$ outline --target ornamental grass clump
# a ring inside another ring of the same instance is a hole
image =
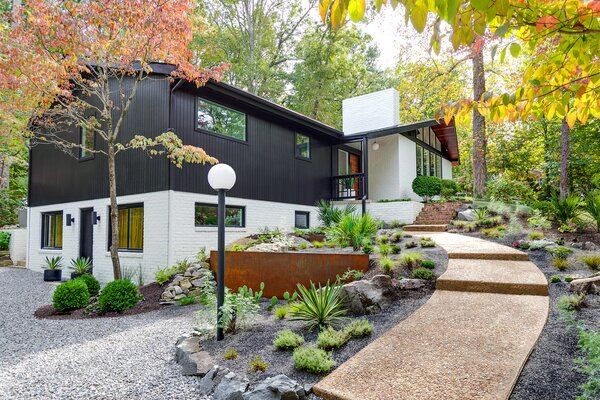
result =
[[[436,243],[429,237],[422,237],[419,242],[421,247],[425,248],[429,248],[437,246],[436,245]]]
[[[77,279],[65,282],[57,286],[53,294],[53,307],[60,312],[65,312],[83,308],[87,306],[89,302],[90,296],[87,285],[84,281]]]
[[[528,238],[530,240],[540,240],[544,238],[544,234],[542,232],[536,231],[534,231],[529,233]]]
[[[399,261],[400,266],[411,269],[415,268],[420,266],[423,259],[423,254],[416,252],[406,252],[401,255]]]
[[[285,319],[288,313],[288,306],[286,305],[282,305],[275,308],[275,315],[277,319],[282,320],[280,319]]]
[[[232,347],[231,347],[227,349],[224,355],[224,359],[228,360],[232,360],[237,359],[239,355],[236,349]]]
[[[390,241],[395,243],[399,242],[403,239],[404,235],[404,232],[401,230],[396,230],[390,237]]]
[[[318,336],[316,341],[317,347],[328,351],[340,348],[346,344],[351,337],[343,330],[337,331],[331,327],[328,327],[320,332]]]
[[[569,312],[576,311],[580,310],[585,304],[586,298],[586,294],[580,293],[582,294],[577,294],[561,296],[558,301],[558,308],[563,311]]]
[[[577,194],[571,193],[566,198],[562,199],[556,194],[551,198],[549,210],[553,219],[558,223],[563,225],[567,225],[571,223],[577,223],[580,219],[582,212],[583,201]]]
[[[581,261],[583,261],[591,270],[595,271],[599,271],[600,269],[600,254],[595,254],[591,255],[588,255],[581,257]]]
[[[294,332],[289,329],[284,329],[286,330],[279,331],[274,339],[273,344],[278,350],[291,350],[296,348],[304,344],[304,338],[300,335]]]
[[[356,319],[349,323],[344,329],[344,330],[349,336],[353,338],[357,338],[367,336],[372,334],[373,330],[373,326],[365,317],[360,319]]]
[[[405,246],[407,249],[414,248],[418,246],[417,242],[413,241],[412,241],[405,243]]]
[[[341,296],[342,287],[338,285],[330,285],[329,281],[323,288],[319,283],[318,290],[312,282],[308,288],[298,283],[299,303],[290,305],[290,319],[305,322],[309,330],[337,325],[344,321],[346,312]]]
[[[105,313],[110,312],[116,312],[120,313],[134,307],[142,298],[136,285],[129,280],[122,279],[110,282],[104,287],[99,296],[98,303],[100,310]]]
[[[399,254],[401,251],[401,246],[394,244],[392,245],[391,246],[391,250],[392,254]]]
[[[381,267],[382,272],[386,274],[390,274],[396,269],[396,265],[395,265],[393,260],[386,256],[387,257],[382,257],[379,261],[380,269]]]
[[[253,357],[253,358],[250,362],[250,370],[253,372],[265,372],[267,369],[269,364],[265,362],[261,356],[257,355]]]
[[[390,254],[392,249],[390,245],[386,244],[380,244],[378,247],[378,253],[384,257],[386,257]]]
[[[295,369],[309,372],[315,374],[319,374],[328,372],[335,366],[335,362],[331,357],[329,353],[321,349],[314,347],[310,347],[299,347],[294,350],[293,356]]]

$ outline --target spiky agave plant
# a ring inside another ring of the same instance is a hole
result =
[[[90,258],[83,257],[79,257],[79,258],[71,260],[71,266],[70,268],[77,274],[82,275],[90,272],[91,266],[91,262]]]
[[[341,297],[341,286],[337,285],[330,285],[329,280],[323,288],[319,283],[318,289],[312,282],[308,288],[300,284],[297,285],[299,296],[299,303],[292,305],[290,311],[290,320],[302,321],[306,323],[309,330],[316,328],[322,328],[328,326],[333,326],[341,324],[345,319],[346,310]]]
[[[343,217],[349,214],[353,214],[356,210],[356,206],[352,204],[348,204],[343,208],[335,207],[332,202],[323,199],[316,203],[318,210],[318,217],[319,219],[325,227],[330,227],[333,225],[338,224]]]
[[[335,242],[342,247],[351,246],[356,250],[361,248],[366,239],[370,239],[375,236],[380,226],[380,223],[368,214],[363,215],[349,214],[343,217],[338,224],[332,227],[328,233],[329,239]]]
[[[596,190],[598,191],[593,191],[589,193],[586,197],[586,210],[595,221],[596,222],[597,232],[600,232],[600,190]]]

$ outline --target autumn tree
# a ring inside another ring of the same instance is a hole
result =
[[[188,46],[192,38],[191,19],[193,4],[188,0],[87,0],[75,1],[29,0],[16,12],[3,14],[0,37],[0,89],[4,98],[0,110],[4,119],[25,114],[29,116],[29,130],[27,134],[33,145],[40,143],[52,144],[70,155],[86,152],[107,157],[111,224],[110,250],[115,280],[121,277],[121,271],[118,250],[119,229],[115,159],[120,153],[134,149],[142,149],[154,154],[163,154],[180,167],[183,162],[202,163],[213,163],[217,162],[200,148],[184,145],[174,132],[138,132],[130,141],[122,141],[122,137],[127,115],[141,85],[148,79],[161,79],[161,75],[153,74],[153,62],[171,63],[175,69],[167,79],[185,79],[202,86],[210,77],[220,77],[221,68],[206,69],[198,68],[190,62],[193,55]],[[100,144],[93,147],[72,139],[72,129],[81,129],[93,134]]]

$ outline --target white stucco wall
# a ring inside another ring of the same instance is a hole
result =
[[[383,137],[373,140],[369,140],[368,169],[368,185],[369,197],[371,200],[390,199],[396,199],[401,197],[399,182],[400,181],[399,154],[398,148],[399,144],[398,139],[399,135],[392,135]],[[379,143],[379,148],[376,152],[371,148],[374,142]]]
[[[399,111],[399,94],[397,90],[391,88],[343,100],[342,102],[343,124],[343,131],[345,135],[374,130],[394,126],[400,124]]]
[[[27,253],[27,242],[28,232],[26,228],[9,229],[8,231],[11,235],[9,247],[10,257],[14,264],[21,263],[26,261]]]
[[[452,164],[449,160],[442,158],[442,178],[445,179],[453,179],[452,168]]]
[[[416,201],[421,201],[421,198],[412,191],[412,181],[417,177],[416,164],[416,143],[402,135],[397,135],[399,144],[398,148],[399,156],[399,168],[400,172],[399,175],[399,184],[400,198],[410,198]]]

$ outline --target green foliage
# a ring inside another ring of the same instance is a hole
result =
[[[535,231],[529,233],[528,238],[530,240],[540,240],[544,238],[544,234],[541,232]]]
[[[390,237],[390,241],[394,243],[397,243],[401,241],[404,236],[404,232],[401,230],[396,230]]]
[[[387,257],[391,252],[391,246],[386,244],[382,244],[378,246],[378,253],[384,257]]]
[[[572,250],[567,247],[562,246],[558,246],[553,248],[549,248],[548,251],[552,254],[555,259],[562,259],[566,260],[569,255],[573,253],[573,250]]]
[[[565,295],[560,297],[558,301],[558,308],[563,311],[577,311],[581,309],[585,304],[586,298],[586,294],[573,294],[571,295]]]
[[[237,350],[235,348],[231,347],[229,347],[226,351],[224,355],[224,359],[228,360],[232,360],[237,359],[239,355]]]
[[[245,326],[251,322],[258,313],[260,308],[259,304],[264,290],[264,283],[261,282],[259,290],[255,292],[250,288],[245,285],[239,288],[237,292],[226,290],[224,303],[222,309],[222,317],[219,322],[224,328],[226,332],[235,333],[238,327]]]
[[[505,174],[504,174],[489,180],[486,184],[486,195],[493,201],[500,201],[505,203],[524,202],[529,202],[535,197],[532,189],[521,181],[509,177]]]
[[[504,237],[506,228],[503,226],[498,226],[500,227],[488,228],[482,229],[481,231],[485,236],[493,238],[500,238]]]
[[[581,259],[591,270],[595,271],[599,271],[600,269],[600,254],[593,254],[591,255],[586,255],[581,257]]]
[[[304,338],[300,335],[294,332],[289,329],[285,329],[277,333],[275,338],[272,344],[279,350],[291,350],[303,345],[304,343]]]
[[[574,278],[570,275],[566,275],[564,278],[565,282],[569,283],[573,281]]]
[[[70,268],[76,273],[81,275],[89,273],[92,267],[92,266],[90,258],[83,257],[79,257],[79,258],[71,260],[71,266]]]
[[[489,217],[489,213],[487,208],[479,207],[481,208],[475,208],[473,209],[475,216],[475,220],[478,222],[480,222],[487,219]]]
[[[367,244],[363,246],[363,249],[362,249],[365,254],[372,254],[374,250],[373,246],[369,244]]]
[[[343,208],[334,206],[332,202],[325,200],[321,200],[317,203],[318,213],[318,217],[321,222],[325,227],[329,227],[333,226],[341,221],[344,216],[354,213],[356,209],[356,205],[348,204]]]
[[[534,210],[532,216],[527,220],[530,228],[539,229],[550,229],[552,225],[550,221],[543,215],[542,216],[542,211],[538,210]]]
[[[400,266],[411,269],[415,268],[420,266],[423,259],[423,254],[416,252],[406,252],[401,255],[399,261]]]
[[[343,282],[349,282],[359,280],[363,278],[364,274],[362,271],[351,269],[349,268],[348,270],[344,272],[341,276],[337,275],[337,280]]]
[[[81,280],[77,279],[65,282],[57,286],[53,294],[53,307],[60,312],[66,312],[86,307],[89,303],[90,295],[88,288],[85,282]]]
[[[446,197],[444,198],[449,198],[455,195],[458,191],[458,186],[454,180],[448,179],[443,179],[441,183],[441,188],[440,192],[441,196]]]
[[[290,293],[286,291],[283,295],[284,300],[288,302],[288,304],[296,301],[298,297],[298,294],[295,290],[294,292],[291,296]]]
[[[83,281],[86,285],[90,296],[95,296],[99,293],[100,289],[100,284],[98,280],[93,276],[89,274],[84,274],[80,276],[76,279]]]
[[[418,246],[417,242],[413,241],[410,241],[406,243],[405,246],[407,249],[414,248]]]
[[[11,233],[6,231],[0,231],[0,251],[7,251],[9,248]]]
[[[349,214],[344,216],[339,223],[332,227],[329,232],[329,239],[333,241],[342,247],[351,246],[356,250],[360,249],[364,241],[372,238],[376,234],[379,227],[379,223],[367,213],[363,215]]]
[[[169,281],[174,275],[183,273],[189,268],[190,264],[187,260],[179,260],[174,266],[158,270],[155,274],[155,280],[158,284],[163,285]]]
[[[427,201],[429,198],[440,194],[442,185],[442,179],[432,176],[428,176],[420,175],[415,178],[412,183],[412,188],[414,192],[418,195],[422,197]]]
[[[552,275],[550,281],[552,283],[557,283],[561,282],[561,277],[558,275]]]
[[[373,326],[365,317],[360,319],[356,319],[351,321],[344,329],[347,335],[353,338],[364,337],[372,334],[373,330]]]
[[[257,355],[253,357],[253,358],[250,362],[250,370],[253,372],[264,372],[268,369],[269,364],[265,362],[261,356]]]
[[[315,374],[319,374],[328,372],[335,366],[335,362],[327,352],[321,349],[312,346],[310,347],[299,347],[295,349],[293,354],[294,366],[297,370],[303,370]]]
[[[268,311],[272,311],[277,305],[278,303],[278,299],[276,296],[272,296],[269,302],[269,306],[267,308]]]
[[[45,260],[46,265],[45,268],[51,270],[61,269],[63,260],[61,256],[55,256],[50,258],[46,255]]]
[[[424,248],[428,248],[435,247],[436,245],[435,241],[434,241],[429,237],[422,237],[420,240],[420,246]]]
[[[229,249],[230,251],[241,252],[245,251],[247,250],[249,246],[247,245],[237,244],[233,244]]]
[[[432,280],[436,277],[435,276],[434,273],[430,270],[426,268],[420,267],[416,268],[412,271],[412,276],[417,279]]]
[[[387,244],[389,241],[390,240],[388,236],[384,234],[380,235],[376,238],[377,243],[383,244]]]
[[[98,299],[98,304],[101,311],[105,313],[110,312],[123,312],[133,307],[141,300],[141,296],[136,285],[129,280],[122,279],[110,282],[103,288]]]
[[[277,319],[285,319],[287,315],[289,310],[288,306],[284,305],[283,305],[275,308],[275,315]]]
[[[420,265],[421,267],[426,268],[431,270],[435,268],[435,262],[430,260],[423,260]]]
[[[346,312],[341,296],[341,286],[331,285],[328,283],[323,287],[319,284],[318,290],[312,281],[308,289],[301,284],[297,284],[300,304],[292,306],[290,311],[291,317],[290,319],[305,322],[309,330],[338,324],[344,320],[344,316]]]
[[[597,232],[600,232],[600,189],[595,191],[591,192],[586,196],[585,204],[585,208],[587,212],[594,220],[596,224]]]
[[[182,298],[176,301],[182,306],[185,306],[192,305],[196,303],[196,298],[191,296],[186,296]]]
[[[347,343],[350,337],[345,330],[337,331],[331,327],[322,330],[319,334],[316,341],[317,347],[328,351],[340,348]]]
[[[586,382],[582,385],[583,392],[575,400],[594,400],[600,398],[600,330],[587,330],[581,329],[579,332],[579,337],[578,346],[583,356],[577,362],[581,370],[588,378]]]
[[[390,227],[393,228],[393,229],[402,227],[402,223],[399,220],[395,219],[390,222]]]
[[[401,246],[395,244],[391,246],[391,250],[392,254],[400,254],[401,250]]]
[[[566,259],[556,258],[552,260],[552,263],[558,270],[563,271],[567,269],[568,269],[569,265],[568,261]]]
[[[313,247],[317,248],[321,248],[324,247],[324,243],[319,241],[316,241],[312,242]]]
[[[550,210],[552,214],[552,218],[558,223],[563,224],[576,223],[580,218],[582,211],[582,206],[583,204],[581,198],[575,194],[570,194],[562,201],[557,194],[552,197]]]
[[[299,247],[300,250],[304,250],[308,248],[308,244],[304,242],[300,244]]]
[[[396,268],[396,264],[395,266],[394,261],[386,256],[383,257],[379,259],[379,264],[382,271],[386,274],[391,274]]]

